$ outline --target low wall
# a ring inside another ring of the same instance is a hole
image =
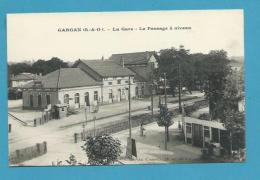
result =
[[[33,120],[33,126],[35,127],[39,125],[42,125],[53,119],[51,111],[47,112],[44,112],[42,115],[42,117],[36,118]]]
[[[95,135],[110,134],[116,133],[126,129],[128,129],[129,125],[128,120],[121,120],[123,121],[118,121],[111,124],[99,127],[95,129],[95,131],[92,129],[84,132],[78,133],[74,133],[74,142],[76,143],[80,141],[85,140],[86,137]],[[146,113],[148,114],[144,114],[136,116],[132,116],[131,119],[131,123],[132,127],[135,127],[140,126],[141,123],[146,124],[156,121],[156,118],[158,118],[158,115],[155,115],[153,120],[151,117],[151,114],[149,113],[150,114]]]
[[[78,133],[74,133],[74,142],[76,143],[80,141],[82,141],[86,139],[86,137],[90,136],[106,134],[111,134],[115,133],[128,129],[129,126],[128,121],[129,120],[123,120],[112,123],[113,124],[104,125],[95,129],[95,132],[93,129],[85,131],[85,132]],[[138,127],[142,123],[145,125],[156,121],[157,118],[159,118],[159,113],[156,113],[155,112],[153,120],[150,113],[145,113],[147,114],[143,114],[134,116],[131,117],[131,123],[132,127]],[[205,100],[201,100],[187,106],[194,106],[195,103],[197,108],[198,107],[203,108],[206,104],[207,106],[207,101]],[[179,110],[177,106],[176,108],[169,110],[175,114],[179,114]]]
[[[47,142],[41,142],[43,143],[38,143],[33,146],[27,147],[28,148],[19,149],[15,151],[10,153],[9,156],[9,164],[16,164],[21,163],[25,161],[29,160],[42,155],[47,153]]]

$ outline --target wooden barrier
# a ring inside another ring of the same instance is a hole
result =
[[[46,113],[42,114],[42,117],[36,118],[33,120],[33,126],[36,127],[39,125],[42,125],[48,122],[53,119],[52,116],[51,112],[44,112]]]
[[[117,121],[110,124],[99,127],[95,129],[95,135],[110,134],[116,133],[127,129],[129,128],[128,120],[120,120],[122,121]],[[132,127],[138,127],[142,123],[143,125],[151,123],[156,121],[157,118],[159,118],[159,114],[155,114],[153,119],[150,113],[145,113],[147,114],[143,114],[134,116],[131,117],[131,121]],[[92,136],[94,135],[94,131],[92,128],[91,130],[87,130],[84,132],[78,133],[74,133],[74,143],[76,143],[85,140],[87,136]],[[200,108],[206,107],[208,104],[207,100],[199,100],[201,101],[196,101],[196,102],[191,104],[186,106],[187,107],[192,106],[196,103],[196,107],[197,106]],[[171,112],[176,115],[179,114],[179,110],[178,107],[173,108],[175,109],[170,109]]]
[[[37,143],[36,145],[29,147],[21,149],[19,149],[15,151],[10,153],[9,156],[9,164],[16,164],[21,163],[25,161],[29,160],[42,155],[47,153],[47,142],[44,141],[43,143]]]

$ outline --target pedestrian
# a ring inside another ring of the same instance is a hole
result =
[[[141,122],[140,127],[140,136],[142,137],[146,136],[144,134],[145,128],[143,126],[143,122]]]

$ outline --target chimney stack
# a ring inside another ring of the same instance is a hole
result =
[[[103,57],[102,55],[101,60],[104,61],[104,56]]]
[[[121,55],[121,64],[124,69],[125,65],[124,59]]]
[[[150,56],[148,51],[146,51],[146,59],[149,60]]]

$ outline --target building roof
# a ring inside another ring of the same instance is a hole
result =
[[[112,54],[112,56],[108,59],[115,62],[118,64],[121,64],[122,62],[122,60],[124,60],[124,64],[127,65],[134,65],[147,64],[150,59],[152,55],[155,55],[155,51],[147,51],[143,52],[138,52],[130,53],[116,54]]]
[[[76,87],[95,86],[100,84],[100,83],[96,81],[83,71],[79,68],[63,68],[58,70],[57,70],[50,73],[40,78],[36,81],[35,82],[31,82],[23,86],[23,88],[32,88],[36,87],[35,84],[37,82],[39,83],[41,88],[71,88]]]
[[[118,64],[114,62],[105,60],[79,60],[83,63],[100,75],[100,76],[105,77],[111,77],[126,76],[130,76],[128,75],[134,76],[135,74],[134,72],[129,69]]]
[[[135,66],[131,67],[128,68],[131,69],[134,73],[135,71],[135,80],[139,82],[147,82],[151,80],[151,69],[150,71],[149,67],[145,66],[139,66],[141,67]]]
[[[201,125],[210,127],[222,130],[226,130],[226,129],[223,123],[218,122],[216,121],[212,121],[202,120],[190,117],[185,117],[185,123],[192,123]]]
[[[36,77],[36,75],[29,73],[21,73],[13,77],[11,77],[12,82],[13,81],[28,80],[34,80]]]

